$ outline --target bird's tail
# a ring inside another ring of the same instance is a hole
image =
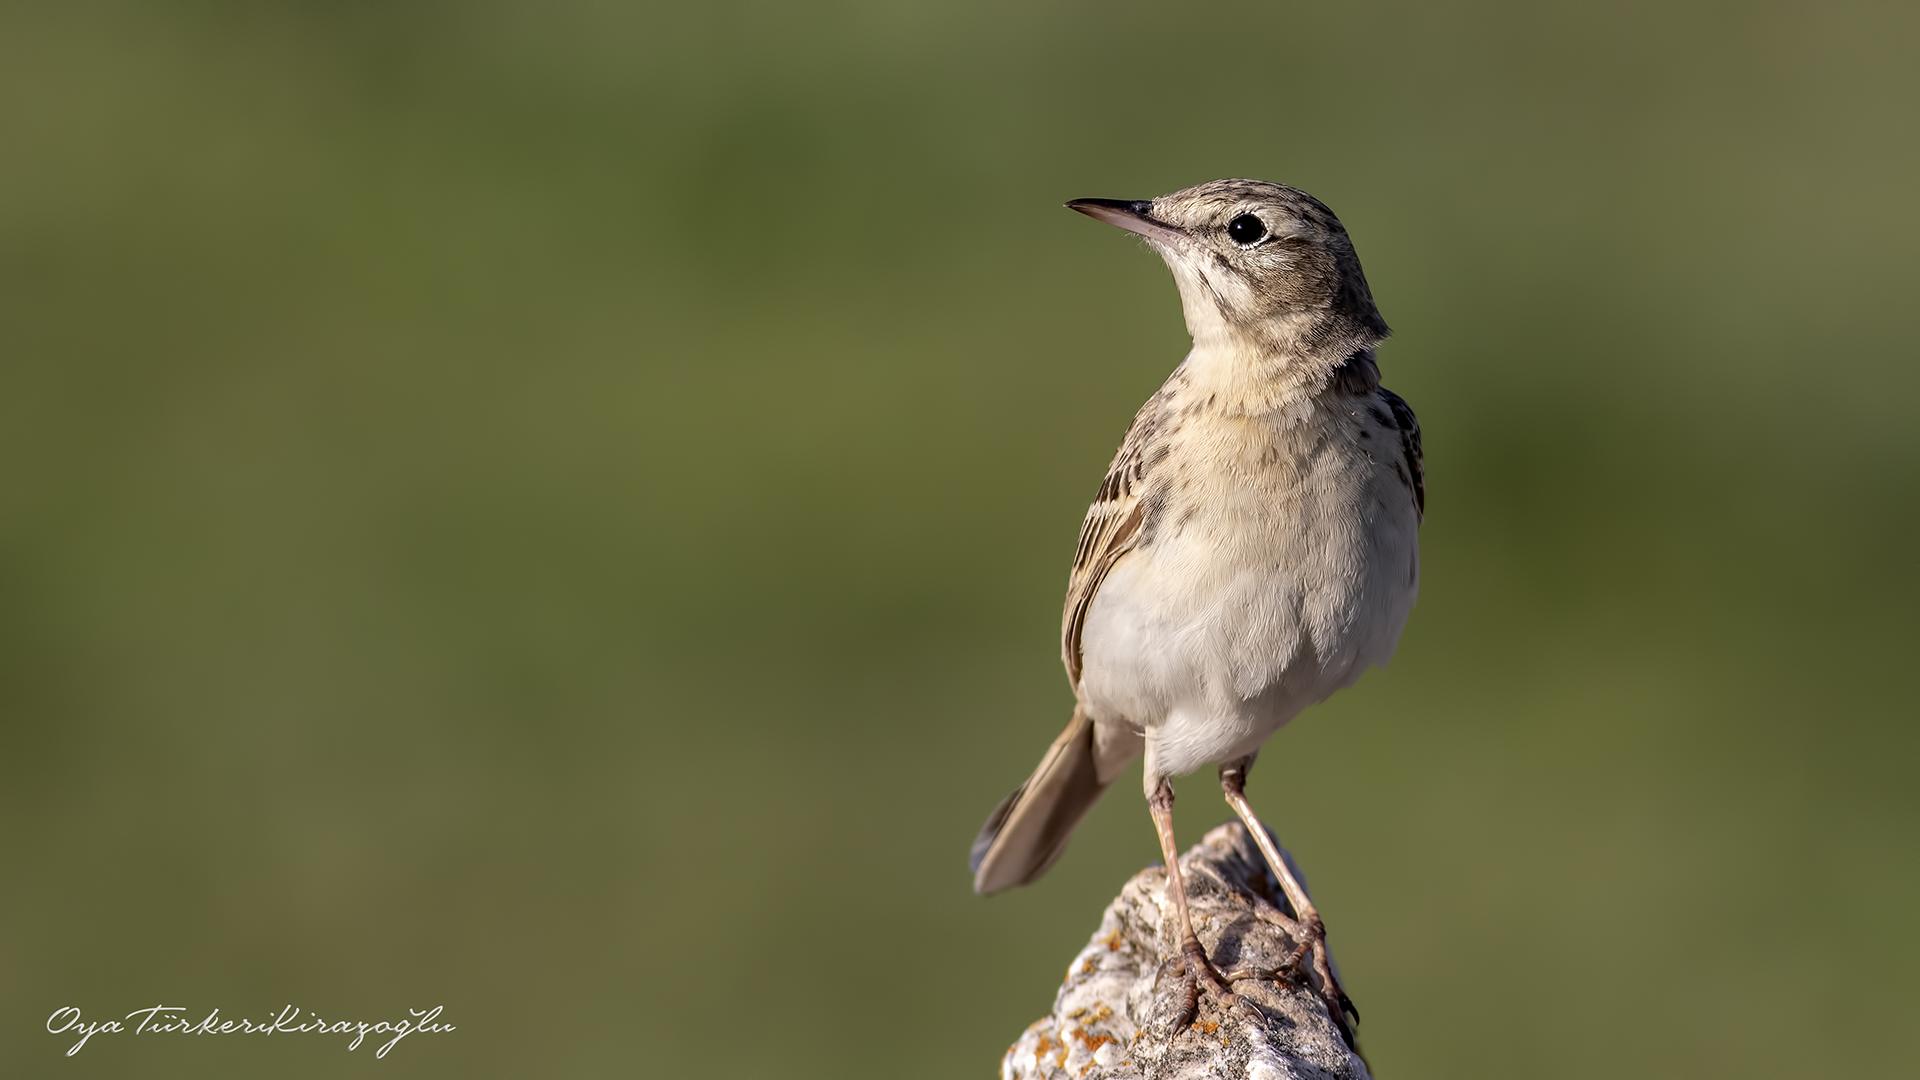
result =
[[[1073,828],[1105,789],[1113,773],[1103,782],[1096,755],[1095,725],[1081,708],[1077,706],[1067,727],[1054,742],[1031,777],[995,808],[971,847],[970,860],[976,893],[986,894],[1033,881],[1046,871],[1063,851]]]

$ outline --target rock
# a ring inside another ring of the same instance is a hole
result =
[[[1090,943],[1074,957],[1051,1014],[1032,1025],[1002,1059],[1002,1080],[1198,1080],[1203,1077],[1257,1080],[1370,1080],[1365,1062],[1348,1048],[1316,992],[1271,981],[1240,981],[1232,989],[1259,1008],[1259,1022],[1237,1009],[1225,1015],[1204,995],[1193,1025],[1173,1031],[1181,1003],[1182,977],[1176,969],[1159,975],[1164,960],[1178,955],[1177,912],[1165,896],[1166,870],[1156,864],[1133,877],[1107,909]],[[1294,944],[1280,928],[1255,918],[1253,896],[1287,911],[1282,892],[1245,828],[1237,820],[1214,829],[1180,859],[1196,932],[1217,966],[1278,969]]]

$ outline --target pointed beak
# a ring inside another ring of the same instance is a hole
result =
[[[1181,248],[1191,239],[1186,232],[1168,223],[1156,219],[1151,215],[1152,202],[1106,199],[1077,199],[1064,204],[1068,208],[1154,241]]]

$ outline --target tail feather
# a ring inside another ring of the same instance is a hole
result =
[[[976,893],[986,894],[1033,881],[1048,869],[1064,849],[1073,828],[1105,789],[1097,768],[1093,722],[1077,707],[1065,731],[1056,739],[1031,777],[995,808],[973,844],[969,857]]]

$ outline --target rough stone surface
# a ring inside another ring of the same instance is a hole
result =
[[[1177,912],[1165,896],[1166,870],[1157,864],[1133,877],[1106,911],[1092,941],[1074,958],[1050,1015],[1033,1024],[1006,1053],[1001,1066],[1003,1080],[1196,1080],[1203,1077],[1260,1080],[1369,1080],[1365,1063],[1347,1047],[1314,991],[1267,981],[1240,981],[1232,989],[1258,1007],[1258,1023],[1237,1009],[1225,1015],[1204,995],[1194,1024],[1174,1031],[1183,980],[1176,969],[1161,975],[1162,962],[1178,954]],[[1294,945],[1282,930],[1255,917],[1252,895],[1286,910],[1283,894],[1244,827],[1233,821],[1212,830],[1180,859],[1197,934],[1218,967],[1278,968]]]

